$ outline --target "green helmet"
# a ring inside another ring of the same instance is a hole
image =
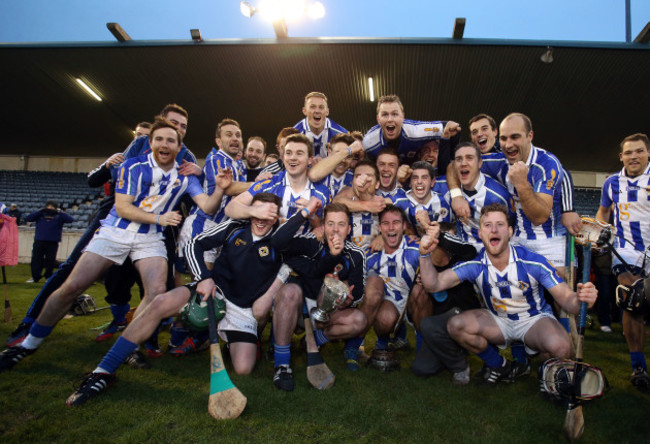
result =
[[[207,329],[209,325],[208,310],[208,306],[207,302],[202,302],[202,296],[195,291],[193,291],[187,304],[181,309],[180,318],[184,325],[191,330],[196,331],[202,331]],[[216,322],[219,322],[225,316],[226,308],[225,300],[222,295],[220,290],[217,286],[217,293],[214,299],[214,303]]]

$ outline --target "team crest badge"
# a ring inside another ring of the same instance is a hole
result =
[[[260,257],[264,257],[268,255],[269,254],[269,250],[267,246],[263,246],[258,249],[258,254],[259,252]]]
[[[519,280],[518,285],[519,289],[523,292],[526,292],[529,288],[530,286],[526,282],[520,281]]]
[[[551,179],[548,180],[546,186],[548,190],[551,190],[553,187],[555,180],[556,176],[556,172],[555,170],[551,170]]]

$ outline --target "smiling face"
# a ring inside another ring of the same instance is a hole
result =
[[[479,235],[484,244],[487,253],[491,256],[499,256],[505,252],[508,248],[510,239],[513,233],[512,229],[508,224],[507,216],[503,212],[497,211],[490,211],[483,215],[480,220]]]
[[[155,130],[153,134],[150,135],[150,143],[154,158],[157,164],[163,169],[168,170],[174,165],[175,159],[180,149],[180,144],[178,132],[171,128],[167,127],[163,127]]]
[[[176,128],[180,134],[182,139],[184,138],[188,127],[188,121],[186,117],[181,114],[174,111],[169,111],[165,116]]]
[[[493,129],[488,119],[484,118],[473,122],[470,126],[470,131],[471,139],[479,148],[482,154],[490,151],[495,144],[498,132],[496,128]]]
[[[233,158],[235,158],[241,150],[243,145],[241,129],[237,126],[232,124],[226,124],[221,127],[219,135],[214,139],[219,149],[223,151]]]
[[[274,205],[277,210],[277,215],[274,219],[270,220],[266,220],[260,219],[253,217],[251,219],[251,230],[253,234],[259,237],[262,237],[269,233],[269,232],[277,221],[279,217],[279,208],[275,204],[267,202],[259,201],[252,202],[252,206],[259,206],[269,204]]]
[[[397,156],[393,154],[384,153],[379,155],[377,159],[377,166],[380,176],[380,188],[384,191],[392,191],[395,187],[397,179],[397,173],[399,165],[399,160]]]
[[[620,159],[625,168],[627,175],[633,177],[642,174],[647,167],[649,159],[649,154],[645,144],[642,140],[638,140],[634,141],[628,141],[624,143],[620,155]]]
[[[423,204],[429,201],[431,197],[431,190],[433,182],[433,179],[430,175],[428,169],[418,168],[412,171],[410,183],[413,196],[414,196],[419,203]]]
[[[312,132],[317,135],[321,133],[325,126],[326,118],[329,114],[328,106],[326,100],[321,97],[314,96],[307,99],[302,110],[303,114],[307,117],[308,124]]]
[[[261,165],[265,158],[265,150],[264,145],[261,141],[253,139],[249,142],[246,148],[244,156],[248,166],[251,168],[256,168]]]
[[[377,121],[381,128],[384,138],[388,140],[395,140],[400,136],[403,122],[404,120],[404,114],[398,102],[386,102],[381,104],[380,104],[377,116]]]
[[[500,127],[500,133],[499,137],[501,148],[507,160],[511,165],[519,161],[526,161],[529,155],[531,148],[533,136],[533,131],[527,131],[523,119],[518,116],[513,116],[505,118]]]
[[[479,177],[480,170],[482,163],[482,159],[478,156],[477,151],[474,147],[468,146],[464,146],[456,150],[454,159],[454,163],[460,182],[464,189],[469,190],[474,190],[474,189]]]
[[[306,173],[312,158],[309,154],[308,146],[303,143],[291,141],[285,145],[284,149],[283,162],[288,174],[295,177]]]
[[[437,166],[437,163],[439,151],[439,141],[433,140],[428,142],[420,148],[419,155],[419,160],[427,162],[434,166]]]
[[[391,254],[399,248],[403,238],[404,232],[406,228],[406,224],[399,211],[387,211],[382,214],[380,221],[379,228],[384,244],[384,249],[386,253]]]

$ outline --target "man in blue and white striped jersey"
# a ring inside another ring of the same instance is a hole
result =
[[[541,352],[545,359],[550,357],[569,358],[571,349],[569,336],[554,316],[551,308],[544,297],[544,287],[567,312],[578,314],[581,301],[593,306],[598,295],[593,283],[579,284],[577,293],[559,278],[554,268],[546,258],[521,246],[510,243],[514,231],[510,225],[508,208],[501,204],[492,204],[482,208],[479,233],[484,246],[474,260],[459,263],[451,269],[438,273],[432,263],[430,255],[438,243],[439,227],[434,222],[420,241],[420,271],[423,285],[428,292],[442,291],[466,281],[474,282],[483,298],[486,308],[466,311],[450,319],[447,326],[449,333],[460,345],[479,356],[487,365],[485,384],[493,385],[511,374],[511,363],[498,354],[497,346],[504,348],[514,341],[522,341],[530,352]]]

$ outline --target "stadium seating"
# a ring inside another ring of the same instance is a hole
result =
[[[594,217],[598,210],[600,204],[601,190],[597,188],[575,188],[575,194],[574,209],[582,216],[589,216]]]
[[[90,188],[87,183],[87,175],[83,173],[53,172],[37,171],[20,171],[0,170],[0,202],[7,204],[16,203],[24,216],[44,207],[47,200],[54,200],[59,203],[59,207],[75,218],[75,222],[66,226],[66,229],[85,229],[92,214],[98,207],[104,192],[101,188]]]

